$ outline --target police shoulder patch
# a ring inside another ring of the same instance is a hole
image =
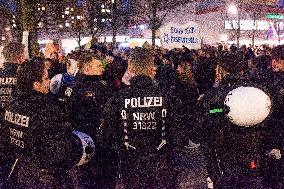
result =
[[[68,87],[67,88],[65,91],[65,95],[69,97],[70,97],[73,91],[72,88]]]

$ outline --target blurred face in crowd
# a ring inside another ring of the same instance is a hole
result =
[[[157,67],[155,66],[154,65],[151,69],[150,73],[150,77],[153,79],[154,79],[157,73]]]
[[[17,63],[22,64],[25,60],[25,55],[23,51],[20,55],[19,53],[18,59],[17,57],[18,60]]]
[[[56,61],[57,59],[58,61],[58,54],[56,53],[52,53],[50,56],[51,59]]]
[[[86,67],[84,69],[84,74],[87,75],[102,75],[103,73],[103,66],[101,60],[100,60],[93,58],[91,62],[87,63]]]
[[[45,61],[45,68],[44,68],[41,82],[37,81],[34,84],[34,88],[35,90],[40,92],[46,94],[49,92],[50,82],[50,80],[48,76],[48,71],[50,62],[49,61]]]
[[[108,55],[109,56],[106,56],[107,63],[109,64],[113,63],[114,58],[113,57]]]
[[[283,60],[279,59],[280,60],[274,59],[272,61],[272,70],[275,72],[283,72],[284,70],[284,58]]]

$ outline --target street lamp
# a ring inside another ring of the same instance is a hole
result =
[[[240,14],[238,10],[238,7],[234,4],[230,4],[228,7],[228,12],[234,15],[237,15],[238,19],[237,17],[238,21],[237,19],[237,47],[241,46],[240,45],[239,43],[240,39],[240,29],[241,31],[240,24]]]
[[[228,11],[230,13],[236,15],[238,14],[238,9],[236,5],[235,4],[231,4],[230,6],[229,4]]]

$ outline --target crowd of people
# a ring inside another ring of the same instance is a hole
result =
[[[235,188],[284,188],[284,163],[282,155],[284,148],[283,96],[284,92],[284,46],[269,47],[265,46],[257,52],[245,46],[239,48],[233,45],[227,50],[221,44],[217,47],[203,45],[199,50],[184,48],[168,50],[161,48],[154,49],[137,47],[129,50],[112,50],[102,45],[95,45],[89,50],[76,50],[61,59],[55,51],[48,57],[34,57],[29,60],[24,60],[24,45],[12,41],[2,50],[6,61],[0,73],[0,98],[1,104],[0,147],[0,180],[2,188],[116,188],[119,179],[125,189],[134,188],[178,188],[178,179],[179,171],[176,167],[175,156],[175,148],[200,148],[205,159],[207,178],[216,189]],[[258,100],[259,90],[264,98]],[[240,113],[235,106],[239,106],[243,109]],[[203,186],[195,186],[196,189]]]

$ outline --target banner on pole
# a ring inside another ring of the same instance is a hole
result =
[[[23,33],[22,44],[25,45],[25,51],[24,49],[25,59],[29,59],[29,52],[28,48],[29,46],[28,39],[29,35],[29,31],[23,31]]]

